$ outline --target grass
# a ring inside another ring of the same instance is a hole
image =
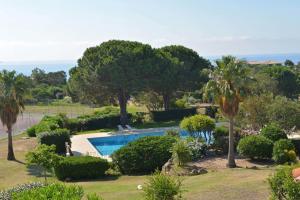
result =
[[[64,113],[71,117],[74,117],[80,115],[91,114],[96,111],[103,109],[104,108],[93,108],[86,105],[74,103],[72,104],[65,104],[59,105],[61,104],[50,105],[52,104],[46,105],[26,105],[25,110],[25,112],[29,113],[48,114],[55,114]],[[129,104],[127,108],[128,112],[131,113],[142,112],[146,112],[146,108],[144,107],[139,107],[132,104]]]
[[[211,171],[204,175],[185,177],[183,182],[185,191],[184,198],[191,200],[213,200],[217,199],[228,200],[237,200],[241,199],[246,200],[263,199],[267,199],[269,194],[268,187],[266,180],[269,175],[273,172],[273,168],[259,169],[261,170],[245,169],[224,169],[216,171]],[[43,178],[37,176],[38,172],[34,169],[28,170],[25,164],[25,153],[34,148],[36,144],[35,138],[23,139],[21,135],[14,138],[14,145],[16,157],[18,162],[6,160],[6,153],[7,143],[6,139],[0,140],[0,190],[14,186],[23,183],[38,180],[42,182]],[[82,186],[86,193],[96,193],[101,195],[106,200],[117,200],[122,199],[127,200],[137,200],[142,198],[142,192],[137,189],[137,185],[145,183],[147,176],[122,176],[115,179],[110,178],[91,181],[85,181],[67,184],[77,184]],[[49,180],[55,181],[54,177]]]
[[[140,125],[136,125],[134,128],[142,129],[151,128],[166,127],[180,126],[179,125],[179,121],[172,121],[162,122],[158,122],[148,121],[150,122],[146,122]]]

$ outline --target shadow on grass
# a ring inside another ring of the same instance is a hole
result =
[[[29,175],[37,177],[44,177],[43,170],[42,168],[36,165],[31,165],[27,167],[28,176]],[[49,173],[47,173],[46,175],[47,179],[49,177],[54,177]]]
[[[117,180],[120,176],[105,176],[107,177],[103,177],[94,179],[88,179],[72,180],[68,180],[64,182],[67,182],[73,183],[80,182],[102,182],[109,181],[113,181]]]
[[[17,159],[13,160],[13,161],[23,165],[27,164],[25,163],[24,162]]]

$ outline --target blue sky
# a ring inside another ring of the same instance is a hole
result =
[[[284,53],[300,53],[300,11],[300,1],[295,0],[178,0],[68,0],[0,0],[0,61],[45,60],[75,60],[79,58],[87,47],[96,45],[110,39],[116,39],[135,40],[148,43],[155,47],[173,44],[181,44],[194,49],[202,56],[230,54],[261,54]]]

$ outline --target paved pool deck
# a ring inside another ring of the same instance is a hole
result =
[[[71,137],[72,146],[71,149],[74,156],[78,156],[87,155],[91,156],[104,158],[110,160],[112,159],[108,156],[104,156],[100,154],[94,146],[90,143],[88,139],[91,138],[104,137],[120,135],[124,135],[140,133],[151,132],[155,132],[164,131],[172,129],[179,129],[179,127],[165,127],[163,128],[159,128],[139,129],[135,129],[123,131],[113,132],[104,132],[85,134],[79,135],[75,135]]]

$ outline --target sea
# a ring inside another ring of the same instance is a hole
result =
[[[9,61],[11,62],[0,61],[0,70],[14,70],[25,75],[30,75],[32,70],[35,68],[39,68],[45,71],[46,72],[51,72],[63,70],[64,71],[68,74],[69,70],[73,67],[76,66],[76,60],[58,60],[56,61]],[[265,61],[269,60],[283,62],[288,59],[296,63],[300,62],[300,53],[294,53],[290,54],[264,54],[242,55],[233,55],[241,59],[243,59],[249,61]],[[218,59],[219,59],[223,56],[216,55],[214,56],[204,56],[204,58],[208,59],[213,63]]]

